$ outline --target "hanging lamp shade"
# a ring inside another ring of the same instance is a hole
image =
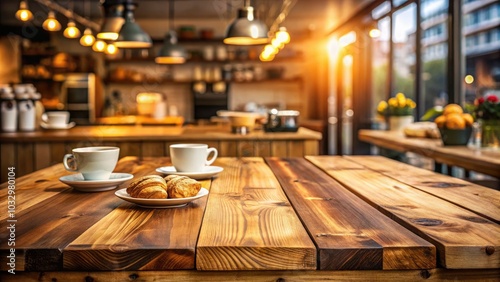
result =
[[[43,22],[42,26],[45,30],[52,31],[58,31],[61,29],[61,25],[57,20],[55,17],[55,13],[52,11],[50,11],[49,10],[47,19]]]
[[[28,6],[27,1],[22,0],[20,3],[19,8],[15,15],[18,20],[25,22],[30,21],[33,19],[33,15],[31,11],[29,10]]]
[[[124,17],[123,19],[124,6],[121,1],[115,0],[108,0],[104,2],[103,1],[102,5],[105,16],[100,32],[96,36],[97,38],[105,40],[114,40],[118,39],[119,32],[125,21]]]
[[[171,0],[169,0],[169,31],[166,36],[163,44],[157,56],[154,61],[159,64],[183,64],[186,60],[187,56],[187,52],[183,46],[179,45],[175,31],[170,29],[173,27],[174,9],[174,2]]]
[[[244,7],[238,11],[238,17],[230,24],[226,30],[226,35],[223,41],[225,44],[236,45],[256,45],[265,44],[269,42],[268,33],[268,28],[261,20],[255,19],[254,14],[254,8],[246,4]]]
[[[75,23],[71,18],[68,22],[67,26],[63,33],[63,35],[67,38],[76,38],[80,36],[81,34],[80,30],[77,28]]]
[[[166,36],[164,43],[159,52],[157,57],[155,58],[155,62],[159,64],[181,64],[185,62],[187,57],[187,52],[183,46],[177,44],[177,38],[174,30],[170,30]]]
[[[145,32],[142,29],[135,21],[134,16],[134,12],[136,4],[129,0],[125,4],[125,21],[120,30],[118,38],[115,42],[115,46],[118,48],[148,48],[152,46],[152,40],[150,36]]]
[[[90,28],[86,28],[84,31],[83,35],[80,39],[80,44],[83,46],[87,46],[85,47],[91,46],[93,45],[95,41],[95,37],[93,36],[92,31]]]

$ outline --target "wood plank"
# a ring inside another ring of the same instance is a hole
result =
[[[142,156],[141,146],[141,142],[120,142],[116,145],[121,148],[120,149],[120,158],[122,158],[128,156]]]
[[[469,270],[428,269],[430,270],[394,270],[390,271],[378,270],[352,271],[314,271],[309,270],[285,271],[188,271],[184,270],[174,271],[118,271],[78,272],[67,271],[61,272],[16,272],[15,276],[4,272],[0,274],[0,281],[7,282],[71,281],[127,281],[131,280],[173,282],[184,281],[188,282],[213,281],[265,282],[274,281],[375,281],[384,282],[393,281],[397,282],[404,281],[420,281],[424,282],[435,281],[468,281],[497,282],[500,275],[500,269]]]
[[[38,171],[36,176],[27,175],[20,177],[15,176],[15,193],[16,209],[15,207],[16,214],[20,213],[30,208],[38,203],[46,200],[62,192],[71,188],[63,184],[58,180],[60,176],[67,174],[67,173],[62,164],[58,164]],[[8,192],[7,183],[3,183],[0,187],[0,199],[7,199]],[[0,210],[7,211],[7,201],[0,201]],[[7,219],[8,213],[3,211],[0,215],[0,221]]]
[[[255,156],[258,157],[266,157],[271,156],[271,142],[269,141],[256,141],[255,144]]]
[[[272,156],[279,157],[287,157],[288,155],[288,150],[287,141],[276,141],[276,140],[271,142],[271,148]]]
[[[213,182],[197,246],[196,266],[198,270],[268,270],[287,269],[291,270],[316,269],[316,251],[315,247],[287,199],[274,175],[261,158],[241,158],[237,159],[226,158],[220,161],[225,170]]]
[[[67,173],[60,163],[59,165],[42,170],[35,175],[29,175],[20,178],[16,190],[16,216],[16,220],[20,223],[16,225],[16,260],[22,268],[18,268],[19,271],[41,271],[62,270],[62,250],[72,241],[82,233],[123,202],[114,195],[114,190],[97,193],[84,193],[74,190],[61,182],[57,179]],[[134,158],[129,158],[120,161],[117,165],[117,171],[136,171],[137,166],[141,167],[140,171],[154,171],[155,163],[148,164],[153,167],[145,169],[143,164]],[[0,270],[6,270],[7,256],[9,252],[9,246],[0,244]],[[2,221],[0,227],[5,231],[9,223]],[[6,187],[2,184],[0,192],[4,193]]]
[[[345,158],[361,164],[370,169],[381,173],[423,191],[467,209],[491,220],[498,224],[500,223],[500,191],[492,189],[486,189],[482,186],[457,178],[432,172],[428,170],[419,168],[393,160],[377,156],[371,156],[363,157],[357,156],[353,158],[347,157]]]
[[[171,209],[145,209],[129,203],[124,203],[87,230],[65,248],[63,254],[63,265],[65,270],[146,270],[195,269],[195,247],[207,199],[205,197],[189,203],[186,207]],[[210,180],[202,181],[203,187],[210,188]]]
[[[144,157],[157,157],[166,156],[164,143],[163,142],[159,142],[145,141],[147,142],[142,142],[141,149],[141,156]]]
[[[319,269],[324,270],[406,269],[417,269],[434,268],[436,264],[436,251],[434,246],[396,223],[348,191],[329,176],[304,159],[298,158],[279,159],[275,158],[265,158],[267,162],[280,182],[290,201],[318,247]]]
[[[253,141],[238,141],[237,144],[237,156],[240,157],[251,157],[255,156],[255,152],[254,143]]]
[[[306,141],[308,140],[304,141],[304,155],[318,155],[320,154],[319,149],[319,143],[316,141]]]
[[[5,183],[8,179],[7,174],[9,166],[10,167],[15,167],[16,165],[16,145],[12,143],[2,143],[0,147],[1,156],[0,161],[1,164],[0,183]]]
[[[237,155],[238,154],[236,141],[219,141],[218,151],[220,156],[227,157],[236,157]]]
[[[50,160],[51,164],[54,164],[61,163],[63,160],[64,155],[70,153],[72,148],[68,146],[68,148],[64,142],[50,142]]]
[[[16,145],[17,149],[16,172],[20,175],[24,175],[30,173],[34,171],[34,143],[21,143]]]
[[[328,173],[336,180],[360,197],[394,220],[435,245],[438,251],[439,266],[452,269],[467,268],[498,268],[500,264],[500,252],[496,252],[500,247],[500,226],[491,221],[454,204],[427,193],[373,170],[364,167],[357,169],[352,169],[352,160],[357,158],[353,156],[348,158],[330,156],[308,156],[307,159]],[[356,165],[362,163],[361,157]],[[345,165],[346,169],[341,168]]]
[[[43,142],[45,143],[35,143],[34,146],[34,170],[37,170],[45,168],[50,166],[51,165],[50,160],[50,147],[49,143]]]
[[[403,133],[399,132],[395,132],[378,130],[369,130],[363,129],[358,132],[359,139],[377,146],[402,152],[413,152],[417,154],[431,158],[439,163],[446,164],[452,166],[458,166],[470,171],[474,171],[500,178],[500,151],[485,149],[476,149],[465,146],[443,146],[442,141],[438,139],[420,138],[413,138],[405,137]]]
[[[288,141],[287,144],[287,153],[288,151],[287,157],[303,157],[304,155],[304,146],[303,142],[297,141]]]

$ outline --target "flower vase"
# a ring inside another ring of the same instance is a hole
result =
[[[403,131],[404,128],[408,125],[414,122],[414,118],[415,117],[407,115],[409,116],[389,116],[389,130],[394,131]]]
[[[500,148],[500,120],[493,119],[491,120],[481,120],[480,125],[481,123],[481,146],[483,147],[496,148]]]

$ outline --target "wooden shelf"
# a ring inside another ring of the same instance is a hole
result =
[[[189,84],[195,81],[190,80],[173,80],[169,79],[161,80],[138,81],[128,80],[123,80],[105,79],[104,82],[108,84],[131,84],[136,85],[140,84],[157,83],[162,84],[166,83],[181,84]],[[228,83],[244,84],[249,83],[255,83],[278,82],[301,82],[303,78],[299,77],[295,77],[293,78],[274,78],[257,80],[245,81],[228,81]]]
[[[273,60],[274,61],[264,62],[257,59],[244,59],[226,60],[220,61],[222,60],[214,60],[192,59],[187,59],[186,64],[200,63],[207,64],[223,64],[246,63],[264,63],[262,64],[270,63],[289,62],[294,61],[299,62],[303,61],[303,56],[298,56],[296,57],[284,57],[282,58],[278,57]],[[107,58],[106,61],[108,63],[138,63],[142,62],[147,63],[154,63],[154,57],[147,57],[145,58],[115,58],[117,59]],[[171,65],[174,66],[183,66],[181,65]]]

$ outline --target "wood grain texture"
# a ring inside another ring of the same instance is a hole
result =
[[[388,216],[412,231],[435,245],[438,251],[438,258],[441,267],[456,269],[461,268],[498,268],[500,264],[500,225],[454,204],[436,197],[381,173],[363,167],[356,169],[352,169],[354,160],[359,167],[363,162],[363,157],[352,156],[348,158],[329,156],[308,156],[307,159],[328,173],[341,184]],[[383,166],[386,170],[391,168],[384,162]]]
[[[186,207],[171,209],[146,209],[124,202],[79,236],[64,249],[63,266],[64,270],[156,270],[179,269],[195,269],[195,247],[207,199],[205,197],[189,203]],[[127,171],[133,173],[136,178],[146,175],[157,174],[154,170],[158,167],[171,165],[169,158],[146,158],[141,160],[135,157],[128,157],[122,160],[120,171]],[[203,187],[210,189],[211,179],[201,181]]]
[[[17,261],[23,268],[18,270],[37,271],[62,270],[63,249],[82,233],[123,202],[115,196],[113,190],[99,193],[85,193],[76,191],[59,181],[59,177],[69,174],[64,169],[61,163],[48,168],[41,170],[34,175],[29,175],[16,179],[16,210],[15,217],[17,221],[16,228],[16,243]],[[126,158],[119,161],[115,171],[127,171],[139,173],[152,173],[159,163],[151,162],[146,165],[135,158]],[[5,270],[7,266],[5,260],[10,248],[6,245],[0,245],[0,269]],[[0,192],[5,198],[7,191],[7,182],[0,186]],[[1,230],[7,230],[8,222],[2,220],[0,224]],[[7,210],[6,203],[2,200],[1,209]],[[166,162],[166,159],[157,159],[158,162]],[[3,218],[8,214],[2,213]],[[126,187],[127,183],[121,185]]]
[[[455,177],[451,177],[424,169],[419,168],[393,160],[378,156],[373,156],[361,157],[357,156],[353,158],[347,157],[345,158],[356,163],[360,163],[365,167],[383,174],[440,198],[458,205],[487,218],[498,224],[500,223],[500,191],[492,189],[485,189],[481,186]]]
[[[275,158],[265,158],[267,162],[282,185],[284,190],[302,221],[305,225],[318,248],[319,256],[319,269],[324,270],[406,269],[417,269],[434,268],[436,264],[436,250],[432,244],[422,239],[388,218],[366,203],[348,191],[329,176],[304,159],[300,158],[279,159]]]
[[[360,140],[373,144],[377,146],[402,152],[413,152],[432,159],[438,162],[452,166],[456,166],[461,167],[467,170],[474,171],[500,178],[500,151],[484,149],[475,149],[464,146],[443,146],[442,141],[438,139],[418,138],[411,138],[405,137],[403,133],[377,130],[359,130],[358,135]]]
[[[122,271],[74,272],[69,271],[61,272],[31,272],[23,273],[18,271],[15,275],[0,273],[0,281],[7,282],[73,281],[102,281],[111,282],[134,281],[151,281],[174,282],[185,281],[189,282],[212,281],[230,281],[253,282],[286,281],[294,282],[313,281],[321,281],[384,282],[393,281],[397,282],[406,281],[420,281],[424,282],[443,281],[497,282],[500,275],[500,269],[470,270],[429,269],[431,270],[394,270],[390,271],[376,270],[352,271],[310,271],[305,270],[285,271],[190,271],[183,270],[175,271]]]
[[[226,158],[219,163],[224,167],[224,172],[213,181],[197,247],[196,266],[198,270],[237,270],[316,269],[316,251],[315,247],[287,199],[274,175],[261,158]]]

